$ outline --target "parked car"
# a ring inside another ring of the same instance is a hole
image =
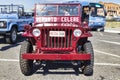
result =
[[[114,22],[115,21],[119,21],[118,22],[120,21],[120,17],[118,15],[117,17],[113,17]]]
[[[104,28],[106,23],[106,16],[107,14],[105,8],[104,10],[104,5],[103,5],[99,3],[92,2],[86,1],[82,1],[78,0],[80,1],[76,1],[72,0],[74,1],[68,1],[65,3],[80,3],[82,6],[82,16],[84,16],[82,20],[84,21],[88,21],[89,26],[91,29],[91,30],[95,31],[100,30],[98,31],[104,32]]]
[[[25,14],[24,10],[24,6],[22,5],[16,5],[10,4],[12,5],[0,5],[0,34],[2,37],[3,35],[6,41],[6,43],[16,43],[17,39],[17,32],[24,31],[24,25],[28,24],[32,26],[32,24],[34,20],[32,17],[27,17]]]

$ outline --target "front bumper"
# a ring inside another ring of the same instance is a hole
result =
[[[96,29],[101,28],[105,26],[105,23],[101,22],[94,22],[93,24],[89,24],[90,28],[95,28]]]
[[[36,60],[90,60],[91,59],[91,55],[89,54],[84,53],[80,54],[73,53],[71,54],[41,54],[35,53],[37,54],[33,53],[24,53],[23,55],[22,53],[22,57],[23,59]]]
[[[0,36],[5,35],[6,35],[7,32],[5,31],[0,31]]]

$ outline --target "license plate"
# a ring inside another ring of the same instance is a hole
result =
[[[65,31],[50,31],[49,34],[50,37],[65,37]]]

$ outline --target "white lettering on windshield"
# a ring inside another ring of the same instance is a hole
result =
[[[37,23],[42,22],[79,22],[79,17],[38,17],[37,19],[36,17],[36,22],[39,22]]]
[[[79,22],[79,17],[61,17],[61,22]]]

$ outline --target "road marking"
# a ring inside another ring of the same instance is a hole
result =
[[[102,66],[120,66],[120,64],[116,64],[108,63],[94,63],[95,65]]]
[[[112,33],[120,33],[120,31],[112,30],[105,30],[105,32]]]
[[[105,40],[100,40],[98,41],[109,43],[113,44],[120,45],[120,42],[109,41]]]
[[[102,36],[104,35],[100,32],[98,33]]]
[[[109,55],[115,57],[120,58],[120,56],[118,55],[113,54],[101,51],[97,50],[94,50],[94,51],[102,54]]]
[[[4,61],[11,62],[19,62],[19,60],[15,59],[0,59],[0,61]]]
[[[94,65],[101,66],[120,66],[120,64],[107,63],[94,63]],[[4,62],[2,61],[7,62],[19,62],[19,60],[15,59],[0,59],[0,62]]]

